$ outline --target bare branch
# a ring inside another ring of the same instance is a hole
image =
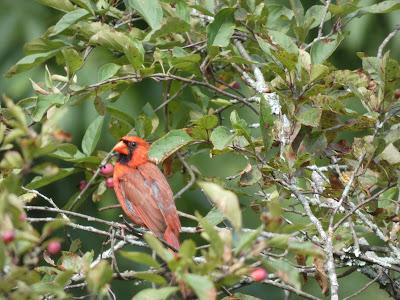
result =
[[[390,41],[400,30],[400,25],[396,25],[394,30],[385,38],[381,44],[378,49],[377,56],[377,58],[381,59],[383,57],[383,53],[384,49]]]
[[[319,26],[317,38],[320,39],[322,37],[323,33],[323,26],[325,22],[326,17],[329,10],[329,7],[331,3],[331,0],[327,0],[325,3],[325,7],[323,15]]]

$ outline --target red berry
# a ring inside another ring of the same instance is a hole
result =
[[[114,183],[113,178],[110,177],[106,179],[105,183],[107,188],[114,188]]]
[[[81,180],[79,183],[79,190],[81,191],[86,187],[87,183],[85,180]]]
[[[114,174],[113,173],[114,168],[112,164],[109,163],[105,165],[100,168],[100,172],[101,174],[106,176]]]
[[[236,82],[232,82],[234,83],[230,86],[234,89],[240,89],[240,84],[239,83],[235,81]]]
[[[61,248],[61,246],[60,242],[56,241],[51,241],[47,246],[47,250],[50,255],[54,255],[60,252]]]
[[[265,269],[261,268],[256,268],[251,272],[250,276],[254,281],[259,282],[260,282],[266,279],[268,275],[267,271]]]
[[[400,99],[400,89],[397,89],[394,94],[394,96],[396,99]]]
[[[15,232],[12,230],[6,230],[8,231],[4,231],[1,236],[4,243],[7,244],[11,243],[15,238]]]

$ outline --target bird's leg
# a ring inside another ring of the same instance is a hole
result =
[[[136,228],[123,217],[123,215],[121,215],[119,216],[122,221],[126,226],[129,232],[133,234],[135,236],[141,239],[143,239],[143,233],[139,230]]]

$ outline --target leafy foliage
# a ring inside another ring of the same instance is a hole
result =
[[[398,1],[385,1],[370,5],[360,1],[344,1],[340,5],[329,2],[305,8],[300,1],[289,1],[291,5],[270,1],[96,0],[39,0],[43,4],[60,12],[60,19],[38,38],[27,43],[24,56],[5,75],[13,76],[44,64],[43,82],[32,81],[32,97],[14,100],[4,95],[0,124],[1,159],[0,220],[2,239],[0,243],[0,294],[12,299],[51,297],[63,299],[80,293],[112,297],[114,280],[121,279],[158,285],[154,289],[146,285],[133,299],[167,299],[171,297],[213,299],[254,282],[250,274],[255,267],[263,267],[271,273],[262,282],[311,299],[330,293],[332,300],[343,296],[337,281],[338,267],[350,266],[376,281],[393,299],[399,296],[399,193],[398,166],[400,162],[399,106],[400,64],[385,51],[388,40],[383,41],[375,56],[357,52],[362,68],[357,70],[339,69],[328,60],[346,38],[346,24],[354,18],[370,14],[386,14],[400,9]],[[107,181],[99,175],[100,167],[112,157],[101,149],[104,131],[116,140],[130,132],[151,141],[150,160],[162,164],[165,175],[181,173],[184,180],[177,195],[200,188],[211,207],[205,214],[192,210],[185,214],[181,248],[175,253],[153,235],[140,229],[132,231],[122,223],[86,215],[79,211],[85,201],[101,202],[107,190]],[[123,111],[115,105],[127,89],[149,79],[162,86],[162,102],[145,104],[139,111]],[[92,102],[98,115],[87,127],[82,140],[77,143],[60,128],[66,113],[85,102]],[[196,158],[207,152],[207,165],[215,158],[233,155],[246,161],[245,167],[225,177],[204,175]],[[61,253],[50,247],[50,242],[59,242],[60,228],[68,240],[70,230],[81,230],[108,241],[103,253],[94,253],[85,241],[71,240]],[[78,174],[85,178],[79,190],[68,199],[53,199],[41,189]],[[109,54],[89,82],[81,75],[91,54],[100,48]],[[320,294],[303,290],[307,280],[316,280],[321,288]],[[119,258],[127,259],[133,267],[121,273],[118,267]],[[253,299],[250,295],[235,292],[234,299]],[[142,250],[128,251],[128,245],[139,246]],[[147,247],[155,252],[157,259],[145,252]]]

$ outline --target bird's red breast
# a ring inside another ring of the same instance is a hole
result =
[[[132,136],[124,136],[116,146],[112,149],[118,153],[118,160],[114,169],[114,189],[117,197],[126,215],[135,223],[141,226],[145,226],[157,236],[164,239],[167,243],[177,249],[179,248],[179,234],[181,226],[174,201],[172,191],[166,179],[163,174],[156,165],[148,161],[148,156],[149,144],[144,140],[138,137]]]

